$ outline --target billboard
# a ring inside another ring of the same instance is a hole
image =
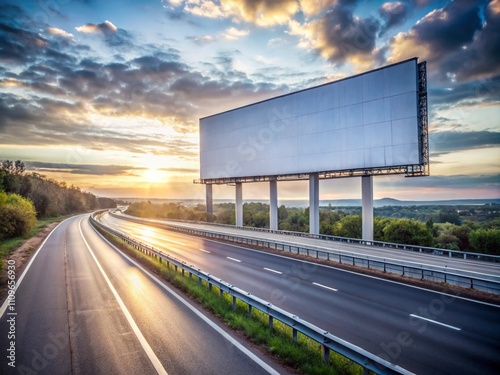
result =
[[[356,170],[418,165],[422,163],[421,134],[419,107],[419,75],[416,58],[326,84],[281,96],[200,119],[200,178],[204,180],[258,176],[279,176],[333,171]]]

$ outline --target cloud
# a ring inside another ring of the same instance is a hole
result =
[[[335,0],[300,0],[300,5],[301,9],[306,17],[310,17],[315,16],[319,14],[330,7],[335,5],[338,2]]]
[[[313,50],[335,65],[342,65],[349,62],[365,68],[376,64],[380,62],[379,52],[376,47],[376,39],[381,27],[379,21],[372,17],[362,18],[353,15],[353,4],[345,0],[330,8],[327,13],[316,19],[302,24],[295,20],[289,22],[289,34],[300,37],[299,47]]]
[[[4,145],[36,146],[57,144],[75,146],[83,144],[89,149],[100,150],[106,149],[142,153],[156,153],[197,158],[197,149],[192,140],[184,141],[163,135],[161,129],[139,134],[135,128],[117,128],[108,123],[118,124],[131,118],[147,121],[155,121],[157,127],[163,126],[181,134],[197,132],[199,117],[240,105],[286,92],[286,87],[250,80],[246,74],[234,68],[232,57],[220,58],[221,64],[212,64],[209,73],[203,73],[182,61],[179,51],[165,46],[149,45],[136,46],[134,39],[129,39],[130,46],[126,58],[118,54],[98,57],[90,47],[79,40],[70,43],[64,42],[69,36],[64,30],[33,22],[26,22],[25,26],[21,27],[0,15],[0,46],[5,46],[0,52],[0,86],[10,91],[0,93],[0,136]],[[79,32],[101,36],[108,44],[112,42],[107,36],[120,35],[120,29],[103,22],[98,25],[86,24]],[[36,30],[45,30],[48,38],[39,36]],[[233,98],[231,102],[223,100],[229,97]]]
[[[26,161],[25,163],[27,170],[39,172],[52,172],[78,175],[111,176],[140,176],[145,171],[149,168],[132,166],[118,165],[85,164],[58,163],[31,161]],[[189,174],[193,174],[199,172],[199,169],[195,168],[180,168],[173,167],[169,168],[159,168],[159,170],[172,173]]]
[[[407,17],[408,13],[408,9],[407,5],[399,1],[397,2],[387,2],[382,4],[379,9],[378,12],[381,18],[385,20],[385,23],[382,27],[381,31],[379,35],[380,36],[387,32],[391,28],[403,24]]]
[[[169,12],[179,18],[179,8],[185,12],[199,17],[232,19],[252,23],[262,27],[268,27],[276,25],[286,24],[299,10],[299,3],[295,0],[223,0],[219,1],[205,0],[191,0],[187,1],[169,0],[167,7]]]
[[[100,24],[93,24],[89,23],[82,26],[76,27],[74,28],[79,32],[88,34],[95,33],[100,33],[104,34],[115,33],[119,30],[118,29],[114,24],[107,20],[106,21]]]
[[[481,105],[498,104],[498,99],[500,96],[500,76],[461,83],[456,83],[443,87],[436,86],[428,89],[430,107],[436,109],[447,108],[451,106],[464,105]]]
[[[48,34],[58,36],[63,38],[70,39],[70,40],[74,39],[74,35],[63,30],[58,28],[50,27],[45,30]]]
[[[200,45],[204,45],[212,43],[216,41],[216,39],[214,36],[208,35],[201,35],[203,36],[191,37],[187,37],[187,39],[193,41],[195,44]]]
[[[243,20],[254,23],[260,26],[265,27],[289,23],[288,22],[291,18],[299,9],[299,5],[296,0],[222,0],[221,3],[238,13]]]
[[[27,161],[25,163],[28,170],[32,170],[40,172],[53,172],[73,174],[94,175],[109,175],[113,176],[120,175],[134,175],[133,171],[139,169],[131,166],[109,165],[100,165],[78,164],[56,163],[51,163],[32,161]]]
[[[35,32],[16,25],[11,26],[3,22],[3,19],[0,19],[0,61],[7,63],[27,63],[34,60],[49,44],[47,40]]]
[[[234,27],[231,27],[223,32],[222,35],[225,39],[232,40],[237,40],[249,34],[249,30],[241,30]]]
[[[493,175],[471,175],[431,176],[426,177],[406,179],[398,178],[389,178],[379,179],[378,186],[386,186],[394,189],[398,187],[413,188],[433,188],[438,187],[443,190],[446,189],[458,190],[479,189],[487,189],[493,192],[500,188],[500,174],[495,174]]]
[[[430,132],[431,155],[435,156],[452,152],[481,148],[500,147],[500,132],[486,131],[471,131],[465,132],[447,131]]]
[[[132,38],[128,32],[122,29],[117,28],[112,22],[107,20],[102,23],[96,24],[89,23],[81,26],[75,27],[75,30],[81,33],[86,34],[95,34],[104,36],[104,39],[107,45],[115,47],[120,46],[126,46],[131,45]]]
[[[431,11],[406,33],[399,33],[390,41],[390,53],[389,62],[396,62],[410,57],[419,56],[421,60],[428,60],[429,69],[440,81],[464,81],[477,78],[486,78],[500,74],[500,66],[497,59],[500,54],[500,13],[495,10],[496,2],[491,2],[485,8],[483,1],[456,0],[439,9]],[[480,17],[483,11],[486,23]]]

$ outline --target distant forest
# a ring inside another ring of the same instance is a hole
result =
[[[456,250],[481,252],[500,255],[500,204],[488,204],[480,206],[465,205],[453,206],[387,206],[374,209],[374,234],[375,240],[395,243],[410,244]],[[330,235],[352,238],[361,238],[361,207],[347,207],[337,208],[329,206],[320,208],[320,233]],[[137,202],[130,204],[126,213],[135,216],[162,219],[176,219],[198,221],[207,221],[207,216],[204,205],[200,204],[193,207],[187,207],[180,203],[154,204],[150,202]],[[279,229],[288,231],[309,232],[309,209],[282,206],[278,208]],[[267,228],[269,223],[269,205],[261,203],[243,203],[243,220],[244,226]],[[222,203],[214,205],[214,215],[208,218],[212,222],[235,225],[235,203]]]
[[[99,198],[73,185],[67,186],[66,182],[60,182],[40,174],[26,171],[23,161],[6,161],[0,162],[0,240],[3,240],[24,235],[36,224],[38,219],[84,212],[101,208],[109,208],[116,207],[115,201],[108,198]]]

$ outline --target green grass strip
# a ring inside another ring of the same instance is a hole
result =
[[[333,374],[346,375],[363,374],[363,367],[336,353],[331,353],[329,363],[325,363],[322,359],[321,345],[317,342],[298,332],[297,342],[292,339],[292,328],[274,319],[272,332],[269,327],[267,314],[254,308],[250,318],[248,306],[245,302],[237,300],[236,308],[233,312],[232,297],[226,293],[221,298],[219,289],[214,285],[210,291],[206,282],[202,281],[200,286],[196,275],[189,276],[187,271],[183,277],[180,269],[176,271],[171,263],[168,268],[166,261],[146,255],[121,239],[97,227],[99,232],[112,243],[145,266],[182,291],[193,300],[199,303],[233,329],[243,334],[252,342],[266,349],[283,363],[297,370],[302,374],[319,375],[328,375]]]
[[[55,222],[59,222],[72,215],[67,215],[65,216],[61,216],[46,218],[39,220],[36,225],[32,227],[26,235],[22,237],[17,237],[2,241],[0,241],[0,270],[2,270],[4,263],[9,257],[17,248],[23,244],[23,242],[35,236],[49,225]]]

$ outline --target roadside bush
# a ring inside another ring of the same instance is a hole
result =
[[[32,203],[30,200],[24,198],[17,194],[11,194],[0,191],[0,240],[2,240],[14,237],[23,236],[27,233],[32,226],[36,224],[36,212]]]

